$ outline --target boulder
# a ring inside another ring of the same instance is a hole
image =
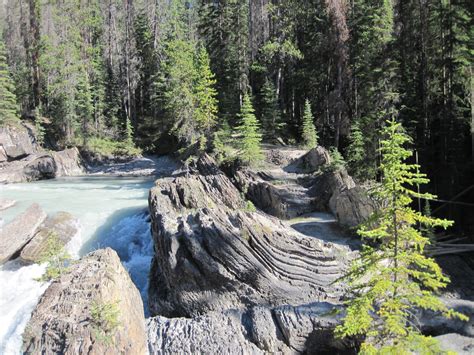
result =
[[[51,153],[53,159],[56,165],[55,177],[68,176],[75,176],[84,175],[85,169],[79,150],[76,148],[72,148],[57,152]]]
[[[55,161],[51,155],[45,154],[43,155],[35,156],[35,158],[26,164],[23,169],[23,174],[25,175],[26,181],[33,181],[53,178],[56,176],[57,166]]]
[[[472,355],[474,352],[474,337],[468,337],[453,333],[449,333],[451,334],[446,334],[441,336],[437,336],[436,339],[439,341],[441,349],[445,351],[449,351],[454,352],[459,355]]]
[[[46,213],[41,209],[39,205],[35,203],[30,206],[26,211],[19,215],[12,221],[1,229],[0,230],[0,265],[6,262],[19,253],[24,246],[32,239],[36,231],[46,217]]]
[[[27,354],[146,354],[146,335],[143,305],[139,292],[132,282],[128,273],[122,265],[116,252],[111,249],[107,248],[89,254],[71,266],[69,271],[64,274],[57,280],[52,282],[41,298],[30,319],[23,335],[23,346],[22,351]],[[92,310],[96,306],[114,305],[119,311],[117,317],[118,325],[104,335],[100,324],[103,319],[98,319],[92,315]]]
[[[36,145],[34,137],[32,134],[32,129],[26,125],[8,126],[0,127],[0,145],[3,149],[3,151],[9,161],[13,160],[17,160],[25,157],[36,152]],[[1,152],[0,156],[4,154]]]
[[[310,185],[308,194],[313,198],[314,209],[321,211],[329,211],[329,204],[330,200],[334,195],[355,187],[356,185],[351,176],[350,177],[345,169],[339,169],[335,170],[330,170],[317,174],[313,179],[309,180],[308,185]]]
[[[63,247],[78,233],[78,220],[73,217],[70,213],[64,212],[59,212],[47,219],[39,229],[32,239],[23,249],[20,255],[21,259],[27,262],[38,262],[48,247],[48,240],[52,234]]]
[[[366,220],[376,209],[375,203],[368,195],[367,191],[363,188],[359,186],[335,192],[330,199],[329,204],[330,211],[337,219],[341,226],[349,228],[354,228]]]
[[[7,153],[6,152],[4,148],[2,147],[4,146],[0,146],[0,163],[6,162],[8,159]]]
[[[351,254],[349,247],[324,242],[318,239],[304,236],[279,220],[260,212],[250,212],[239,191],[208,156],[204,156],[190,172],[177,177],[157,180],[156,187],[150,191],[149,204],[155,248],[155,253],[150,274],[149,304],[152,314],[167,316],[192,316],[223,309],[242,309],[250,305],[265,305],[300,304],[317,300],[339,302],[341,295],[341,287],[332,283],[341,275]]]
[[[16,201],[15,200],[7,199],[0,198],[0,211],[5,210],[15,205],[16,203]]]
[[[314,172],[318,170],[325,165],[330,163],[331,161],[330,155],[328,151],[324,148],[320,146],[312,149],[298,160],[297,164],[303,171],[308,172]]]

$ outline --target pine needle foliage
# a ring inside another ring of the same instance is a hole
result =
[[[413,353],[428,354],[442,353],[435,339],[422,335],[413,318],[413,314],[416,309],[429,310],[439,312],[445,317],[466,320],[465,316],[448,308],[435,294],[447,285],[449,281],[435,260],[427,257],[424,251],[430,240],[420,232],[417,226],[421,225],[446,228],[452,225],[451,221],[426,216],[413,210],[410,206],[414,198],[432,199],[436,196],[426,193],[417,193],[413,188],[419,184],[425,184],[429,182],[425,175],[419,172],[418,165],[405,163],[413,153],[403,147],[410,140],[399,123],[391,119],[382,133],[385,138],[381,143],[382,160],[380,169],[383,175],[382,183],[375,193],[376,197],[385,203],[372,217],[370,221],[359,229],[359,233],[365,242],[360,258],[355,260],[345,278],[350,288],[347,312],[342,324],[335,329],[337,337],[364,336],[365,340],[361,347],[361,354],[409,354]]]
[[[301,132],[303,146],[307,149],[315,148],[318,144],[318,135],[314,123],[314,118],[312,113],[311,106],[309,100],[305,100],[305,105],[303,118],[302,133]]]
[[[18,121],[16,97],[14,91],[14,83],[10,75],[7,62],[6,55],[6,51],[4,43],[0,39],[0,124],[13,123]]]
[[[264,84],[262,88],[261,95],[261,121],[263,128],[264,135],[266,140],[271,140],[275,139],[277,135],[281,135],[283,127],[281,120],[281,114],[278,102],[278,98],[276,92],[275,86],[271,81],[267,79]]]
[[[240,119],[240,123],[236,128],[235,137],[238,150],[238,156],[244,165],[255,165],[259,163],[263,160],[263,154],[261,147],[262,136],[259,123],[255,115],[253,107],[249,96],[245,95],[243,99],[243,103],[239,117]]]

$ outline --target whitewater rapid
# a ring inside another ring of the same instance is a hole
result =
[[[147,210],[148,191],[153,184],[153,179],[137,178],[85,177],[79,178],[65,178],[25,184],[0,185],[0,197],[17,200],[16,206],[0,213],[0,227],[10,221],[35,201],[50,215],[63,210],[70,213],[79,219],[79,232],[67,246],[69,253],[77,258],[99,248],[110,247],[117,251],[122,261],[142,295],[147,310],[148,273],[153,252],[153,247]],[[45,265],[23,265],[15,259],[0,267],[0,354],[11,355],[20,354],[22,340],[21,336],[36,304],[49,283],[35,281],[44,273]]]

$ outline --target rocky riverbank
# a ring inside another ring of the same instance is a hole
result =
[[[344,169],[332,167],[328,152],[320,147],[308,152],[292,148],[266,147],[266,163],[254,170],[226,166],[223,170],[206,154],[182,168],[173,161],[150,160],[155,167],[148,170],[148,163],[111,163],[88,170],[94,174],[118,175],[133,169],[149,174],[164,173],[149,193],[149,205],[154,251],[149,277],[148,303],[151,317],[145,320],[141,296],[113,250],[101,249],[85,256],[50,285],[36,307],[23,335],[25,353],[87,353],[164,354],[187,353],[226,354],[326,354],[352,353],[357,347],[357,339],[337,340],[332,333],[344,313],[344,284],[338,281],[353,257],[357,255],[361,243],[350,229],[370,215],[375,206],[362,187],[357,186]],[[18,257],[25,263],[35,262],[44,248],[46,237],[52,230],[65,245],[74,233],[74,218],[63,212],[47,217],[38,205],[34,205],[4,227],[0,235],[2,262]],[[449,321],[421,312],[418,316],[420,328],[428,334],[439,336],[443,347],[467,353],[474,349],[472,321],[466,323]],[[445,294],[445,302],[468,315],[474,315],[474,303],[469,299],[457,299]],[[15,203],[10,200],[0,202],[4,209]]]

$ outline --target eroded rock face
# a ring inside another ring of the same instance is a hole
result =
[[[26,124],[22,126],[0,128],[0,183],[6,183],[25,182],[53,178],[61,176],[70,176],[83,175],[85,171],[81,156],[76,148],[68,149],[58,152],[46,152],[37,146],[33,128]]]
[[[36,146],[34,138],[31,134],[27,126],[8,126],[4,127],[0,127],[0,145],[2,148],[2,152],[0,152],[0,156],[5,156],[7,160],[11,161],[23,158],[36,152]]]
[[[441,349],[445,351],[449,351],[454,352],[459,355],[470,355],[474,353],[474,337],[468,337],[453,333],[449,333],[451,334],[447,334],[440,336],[435,337],[440,343]]]
[[[340,225],[348,228],[352,228],[356,227],[372,215],[376,208],[375,202],[369,197],[367,191],[359,186],[335,192],[329,202],[329,207],[331,211],[337,219]]]
[[[107,248],[89,254],[72,266],[70,270],[50,285],[40,300],[26,328],[23,336],[24,344],[22,350],[27,354],[146,354],[146,335],[143,305],[139,292],[132,282],[127,272],[122,265],[116,252],[111,249]],[[91,309],[94,304],[116,304],[120,311],[118,316],[119,326],[109,336],[107,341],[97,336],[94,320],[91,314]]]
[[[320,146],[312,149],[302,157],[299,159],[298,164],[299,167],[307,172],[314,172],[318,170],[325,165],[330,163],[331,161],[330,155],[328,151],[324,148]]]
[[[168,316],[192,316],[223,309],[243,309],[250,305],[266,305],[297,304],[324,300],[339,301],[341,289],[331,283],[341,274],[350,251],[347,247],[326,243],[314,238],[304,236],[278,220],[262,213],[245,211],[246,203],[237,189],[207,155],[198,162],[196,170],[184,176],[159,180],[150,193],[149,203],[156,254],[151,269],[149,301],[152,314]]]
[[[187,354],[191,353],[206,354],[297,354],[346,353],[352,346],[348,341],[335,340],[331,333],[340,320],[340,316],[335,315],[337,307],[328,303],[314,303],[300,306],[284,306],[273,308],[262,306],[253,307],[247,311],[231,310],[210,313],[192,318],[166,318],[161,316],[149,318],[147,322],[148,343],[150,354]]]
[[[24,261],[31,262],[38,262],[48,247],[48,240],[52,235],[60,245],[64,246],[78,233],[78,220],[69,213],[65,212],[57,212],[54,216],[47,218],[45,222],[38,230],[30,242],[22,249],[20,256]]]
[[[35,203],[30,206],[27,210],[19,215],[12,221],[1,229],[0,230],[0,265],[4,263],[19,253],[24,246],[32,239],[38,228],[46,218],[46,213],[41,209],[39,205]]]

